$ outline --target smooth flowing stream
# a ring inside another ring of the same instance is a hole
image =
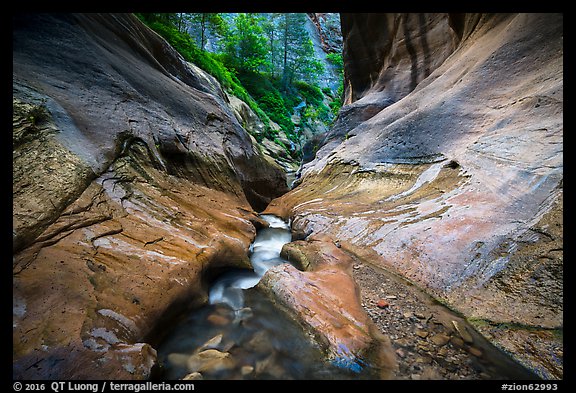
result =
[[[165,379],[199,378],[206,379],[370,379],[370,364],[362,370],[351,370],[326,362],[320,350],[297,323],[289,318],[255,287],[266,272],[274,266],[288,262],[279,256],[283,245],[291,241],[290,226],[278,217],[268,215],[260,216],[269,223],[269,227],[260,229],[251,247],[251,260],[254,270],[236,269],[227,271],[214,280],[209,291],[209,304],[189,313],[167,333],[164,340],[157,348],[158,358],[162,367],[160,378]],[[475,368],[482,369],[492,368],[492,377],[503,376],[522,379],[531,379],[535,376],[510,360],[475,332],[474,344],[484,353],[481,363],[470,355]],[[441,308],[446,313],[452,313],[447,309]]]
[[[260,229],[251,247],[251,260],[254,271],[235,269],[222,274],[214,281],[209,292],[209,304],[192,312],[173,329],[158,349],[158,357],[163,367],[163,379],[180,379],[186,376],[199,377],[198,371],[204,379],[355,379],[364,377],[355,372],[337,367],[325,362],[322,354],[296,323],[288,318],[274,306],[266,296],[253,288],[271,267],[288,262],[280,257],[282,246],[292,240],[289,225],[276,216],[261,215],[269,224],[268,228]]]
[[[289,225],[279,218],[272,215],[263,215],[260,217],[269,223],[269,227],[260,230],[250,249],[251,253],[250,258],[254,271],[231,271],[223,275],[213,284],[209,294],[209,298],[210,304],[225,303],[235,310],[240,310],[244,305],[244,289],[253,288],[271,267],[288,262],[280,257],[280,253],[283,245],[291,241],[291,234]]]

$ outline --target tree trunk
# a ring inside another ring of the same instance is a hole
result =
[[[202,13],[201,26],[201,50],[204,51],[205,43],[205,38],[206,20],[206,14],[204,13]]]
[[[270,58],[271,69],[270,69],[272,77],[274,77],[275,73],[275,63],[274,44],[274,31],[272,31],[270,35],[270,46],[271,60]]]
[[[282,83],[284,91],[286,91],[288,86],[288,71],[287,64],[288,42],[288,15],[286,12],[285,16],[284,33],[284,53],[283,72]]]
[[[181,32],[182,32],[182,27],[183,17],[183,13],[179,13],[178,16],[179,17],[178,22],[178,31]]]

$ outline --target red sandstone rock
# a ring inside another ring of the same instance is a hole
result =
[[[383,299],[379,299],[377,303],[377,307],[383,309],[389,307],[389,302]]]
[[[363,367],[361,363],[366,362],[377,370],[376,377],[386,379],[392,378],[397,367],[393,350],[388,338],[379,333],[360,305],[358,289],[351,276],[352,258],[339,248],[329,238],[319,237],[306,242],[301,241],[296,243],[299,251],[299,258],[304,259],[309,270],[304,272],[298,270],[289,264],[279,265],[269,270],[259,283],[257,287],[269,295],[312,334],[320,338],[319,342],[324,346],[328,359],[343,364],[356,365],[350,367]]]
[[[281,169],[259,153],[233,114],[220,87],[196,67],[190,67],[174,49],[131,14],[18,14],[13,21],[13,94],[14,98],[13,209],[14,248],[13,269],[13,378],[22,379],[149,379],[156,354],[144,341],[164,327],[158,322],[170,319],[183,309],[200,305],[208,300],[203,280],[212,268],[250,266],[246,251],[255,235],[254,223],[260,222],[253,210],[263,208],[271,198],[287,190],[285,177]]]

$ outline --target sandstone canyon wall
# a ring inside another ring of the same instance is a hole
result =
[[[298,187],[270,204],[266,211],[291,218],[293,230],[317,249],[317,239],[333,242],[347,252],[404,277],[428,291],[440,301],[465,315],[485,337],[543,378],[562,378],[563,276],[563,15],[547,14],[341,14],[345,71],[345,104],[332,130],[327,134],[314,160],[304,165]]]
[[[13,16],[13,378],[94,379],[119,379],[148,378],[155,362],[156,352],[147,342],[155,336],[159,320],[185,308],[197,306],[207,301],[205,279],[215,269],[228,266],[249,267],[248,248],[255,235],[255,226],[263,224],[254,211],[263,209],[271,199],[287,191],[285,174],[272,160],[262,155],[238,122],[224,92],[213,79],[185,61],[164,40],[131,15],[34,14]]]

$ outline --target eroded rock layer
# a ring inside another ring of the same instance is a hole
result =
[[[305,164],[299,186],[274,202],[265,211],[291,218],[293,229],[303,237],[322,234],[369,262],[404,276],[467,317],[488,339],[544,378],[562,378],[563,267],[563,17],[559,14],[468,15],[428,14],[342,14],[347,104],[312,162]]]
[[[283,264],[269,269],[257,286],[298,321],[305,331],[314,336],[325,354],[326,359],[342,368],[364,373],[368,378],[385,379],[393,379],[398,367],[393,350],[387,337],[381,334],[361,307],[359,290],[351,274],[354,259],[328,239],[321,236],[303,241],[297,241],[286,244],[282,250],[282,255],[288,260],[306,271],[301,271],[289,264]]]
[[[213,269],[230,266],[250,267],[247,252],[260,221],[254,210],[263,209],[269,201],[287,190],[285,175],[279,166],[261,154],[237,120],[217,82],[186,62],[160,37],[130,15],[33,14],[13,17],[13,107],[14,111],[13,151],[13,374],[14,378],[95,379],[149,378],[156,360],[156,352],[147,342],[157,334],[159,320],[206,301],[205,276]]]

